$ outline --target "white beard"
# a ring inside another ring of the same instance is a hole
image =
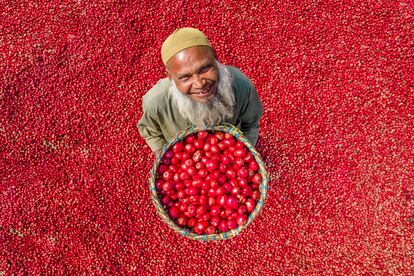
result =
[[[213,98],[209,102],[205,103],[195,101],[185,94],[179,91],[174,81],[172,79],[172,87],[169,87],[173,102],[177,107],[182,116],[188,119],[191,123],[197,127],[202,128],[208,125],[216,124],[216,125],[222,122],[226,119],[233,117],[235,100],[234,97],[234,93],[232,87],[232,78],[227,68],[216,60],[219,76],[217,87],[217,91]]]

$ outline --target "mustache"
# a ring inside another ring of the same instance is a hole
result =
[[[204,92],[208,90],[212,87],[213,83],[210,83],[206,84],[203,88],[199,89],[195,89],[192,91],[190,92],[193,93],[197,93]]]

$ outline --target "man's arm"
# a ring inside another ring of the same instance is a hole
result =
[[[257,92],[254,86],[251,87],[248,100],[246,107],[244,111],[241,115],[241,130],[246,138],[250,141],[253,146],[255,146],[257,142],[258,138],[259,128],[259,121],[263,114],[263,107]]]
[[[147,106],[144,99],[143,104],[143,114],[137,125],[141,136],[145,139],[148,145],[157,157],[159,155],[165,143],[167,143],[162,133],[159,123],[158,117],[155,112],[151,110]]]

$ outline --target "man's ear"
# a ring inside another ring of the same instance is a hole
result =
[[[217,56],[217,54],[214,48],[212,48],[213,55],[216,60],[218,59]]]
[[[165,73],[167,77],[171,82],[172,77],[170,72],[169,71],[167,67]]]

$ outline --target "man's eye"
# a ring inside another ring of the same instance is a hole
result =
[[[185,82],[189,80],[191,78],[187,77],[183,77],[179,79],[181,80],[179,81]]]
[[[209,65],[205,65],[207,66],[203,66],[200,70],[200,72],[203,72],[201,73],[206,72],[209,70],[211,70],[209,69],[213,66]]]

